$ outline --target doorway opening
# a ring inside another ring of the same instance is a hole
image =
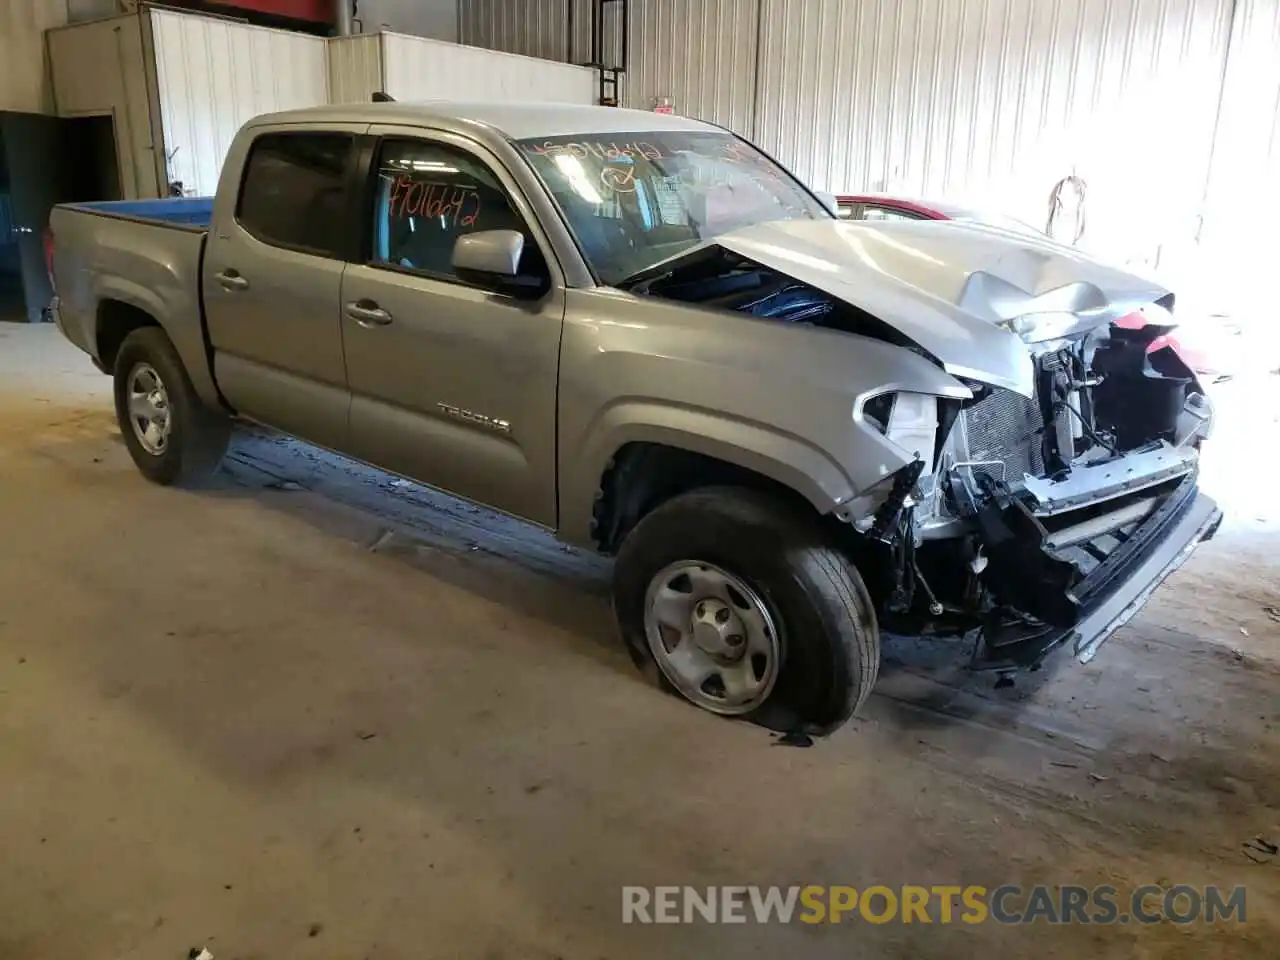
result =
[[[68,118],[0,111],[0,320],[37,321],[46,318],[53,293],[43,241],[53,205],[60,203],[122,199],[114,124],[111,115]]]
[[[25,319],[25,305],[23,290],[21,260],[17,240],[17,225],[14,220],[11,195],[10,178],[3,136],[3,127],[0,125],[0,321]]]
[[[123,200],[118,162],[114,121],[110,115],[60,119],[60,162],[59,176],[61,186],[59,202],[85,202]]]

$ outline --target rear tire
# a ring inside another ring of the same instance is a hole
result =
[[[158,327],[147,327],[130,332],[118,351],[114,367],[114,397],[118,423],[134,463],[147,479],[162,485],[199,486],[216,472],[228,446],[232,422],[225,415],[206,406],[197,394],[168,336]]]
[[[812,516],[769,495],[748,488],[703,488],[673,498],[644,517],[622,543],[614,573],[614,608],[624,639],[638,664],[666,690],[712,712],[740,716],[776,730],[824,735],[841,726],[869,696],[879,670],[880,646],[876,617],[860,575]],[[687,633],[663,623],[683,618],[686,586],[691,627]],[[761,649],[754,666],[738,666],[738,649]],[[725,624],[726,642],[718,645],[717,623]],[[766,664],[771,653],[778,658],[775,667]]]

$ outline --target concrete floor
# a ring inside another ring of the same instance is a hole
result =
[[[0,531],[0,958],[178,958],[198,944],[228,958],[484,958],[488,960],[765,957],[1275,957],[1280,924],[1280,861],[1252,863],[1241,844],[1257,835],[1280,841],[1280,625],[1264,608],[1280,608],[1274,492],[1261,490],[1244,452],[1258,425],[1225,426],[1205,480],[1237,504],[1230,523],[1088,667],[1063,660],[1005,692],[964,674],[962,648],[891,643],[882,682],[856,722],[811,750],[777,748],[765,731],[705,716],[641,683],[615,641],[605,598],[608,566],[511,523],[281,438],[239,439],[217,490],[196,494],[149,486],[132,468],[109,410],[108,382],[48,327],[0,327]],[[1034,884],[1248,884],[1246,925],[1070,926],[621,926],[622,884]],[[1226,403],[1258,402],[1255,388],[1241,388]]]

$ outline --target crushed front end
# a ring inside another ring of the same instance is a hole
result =
[[[625,286],[635,294],[741,313],[788,326],[814,327],[900,348],[895,361],[882,355],[879,367],[850,363],[853,427],[822,418],[787,420],[792,433],[811,432],[848,472],[854,495],[835,502],[834,514],[847,524],[847,547],[867,583],[884,630],[914,636],[979,635],[978,665],[1002,671],[1036,666],[1050,650],[1068,643],[1085,660],[1221,522],[1221,512],[1196,486],[1200,448],[1213,423],[1210,402],[1171,340],[1173,295],[1156,284],[1049,241],[980,224],[907,222],[876,224],[788,221],[759,224],[723,235],[637,275]],[[945,375],[947,389],[918,375],[921,363]]]
[[[1049,651],[1068,643],[1087,662],[1111,633],[1136,613],[1159,584],[1221,523],[1221,510],[1197,488],[1198,452],[1212,425],[1212,409],[1197,380],[1164,336],[1169,327],[1154,323],[1112,324],[1028,343],[1035,371],[1033,397],[972,381],[973,399],[956,401],[888,394],[867,401],[862,414],[898,442],[915,443],[922,456],[888,485],[878,509],[858,526],[879,552],[871,566],[880,577],[881,617],[885,629],[912,634],[977,633],[977,666],[1004,671],[1037,667]],[[932,457],[918,442],[929,435],[934,438]]]

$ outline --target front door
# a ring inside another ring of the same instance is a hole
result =
[[[357,133],[365,127],[299,131],[265,128],[249,143],[239,141],[226,161],[224,177],[218,192],[212,232],[204,255],[203,294],[218,383],[226,398],[240,413],[316,443],[341,450],[347,441],[347,410],[349,403],[339,321],[341,283],[351,242]],[[242,169],[241,183],[226,181]]]
[[[351,452],[370,462],[463,497],[551,527],[556,523],[556,417],[558,358],[565,303],[558,267],[515,183],[497,159],[469,140],[444,134],[427,139],[420,130],[373,127],[370,132],[381,136],[374,159],[373,195],[365,220],[368,256],[348,267],[342,282],[343,337],[351,402]],[[452,252],[458,236],[482,230],[519,230],[526,236],[523,270],[550,273],[549,292],[536,301],[517,299],[462,282],[452,271]]]

